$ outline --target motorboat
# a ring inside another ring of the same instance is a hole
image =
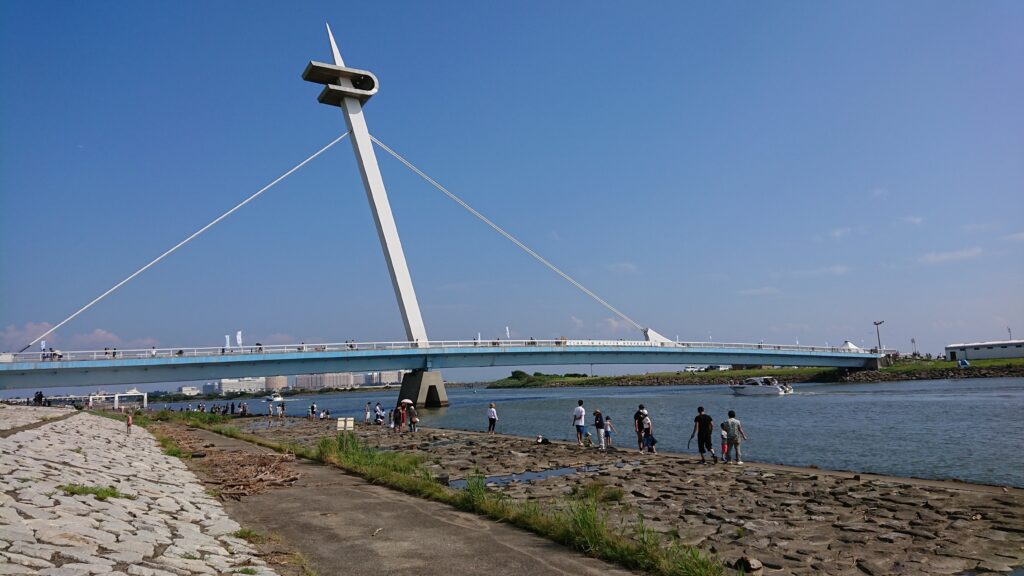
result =
[[[735,384],[729,386],[735,395],[783,395],[793,393],[793,388],[788,384],[779,383],[774,377],[768,376],[761,377],[753,377],[745,379],[741,384]]]
[[[276,403],[280,403],[295,400],[297,399],[290,399],[284,398],[279,392],[275,392],[270,395],[264,398],[264,402]]]

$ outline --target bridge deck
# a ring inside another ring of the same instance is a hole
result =
[[[836,348],[760,344],[672,343],[660,345],[639,341],[551,340],[505,341],[478,341],[433,342],[423,346],[414,346],[407,342],[381,343],[355,343],[254,347],[232,350],[215,348],[109,351],[57,352],[45,361],[40,353],[7,355],[0,362],[0,388],[21,388],[67,386],[91,386],[216,379],[220,378],[346,372],[504,366],[596,364],[717,364],[770,365],[862,368],[874,366],[880,356],[877,352]]]

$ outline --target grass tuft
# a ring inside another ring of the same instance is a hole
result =
[[[232,536],[245,540],[251,543],[254,543],[262,539],[258,533],[252,529],[242,528],[232,533]]]
[[[600,502],[621,502],[625,499],[625,494],[623,490],[619,488],[609,486],[600,480],[596,480],[580,486],[573,487],[573,495],[579,498],[590,499]]]
[[[105,501],[109,498],[135,499],[135,495],[128,495],[121,493],[113,486],[104,487],[98,486],[90,486],[78,484],[70,484],[58,486],[66,495],[86,495],[91,494],[98,500]]]

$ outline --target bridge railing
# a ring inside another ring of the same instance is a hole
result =
[[[823,354],[854,354],[877,355],[878,351],[874,349],[855,349],[839,347],[786,345],[759,343],[677,342],[656,343],[640,340],[591,340],[562,338],[554,339],[496,339],[478,340],[447,340],[416,343],[406,341],[386,342],[351,342],[313,344],[263,345],[259,343],[250,346],[129,349],[121,350],[114,348],[101,350],[71,351],[50,350],[37,352],[0,355],[0,361],[9,362],[88,361],[93,360],[183,358],[299,353],[378,351],[413,349],[460,348],[578,347],[590,347],[594,346],[632,348],[643,347],[777,351]],[[881,350],[882,355],[895,354],[896,350]]]

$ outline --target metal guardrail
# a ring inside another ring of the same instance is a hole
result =
[[[128,349],[124,350],[112,349],[62,352],[58,350],[26,353],[0,354],[0,362],[58,362],[127,359],[217,357],[234,355],[402,350],[486,347],[484,348],[539,347],[589,347],[594,346],[632,348],[642,347],[698,349],[722,348],[736,350],[756,350],[798,352],[817,354],[852,354],[879,355],[876,349],[853,349],[837,347],[738,343],[692,342],[670,342],[660,343],[630,340],[585,340],[561,338],[540,340],[533,339],[521,340],[457,340],[433,341],[417,343],[407,341],[391,342],[352,342],[315,344],[263,345],[258,343],[253,346]],[[882,349],[881,355],[896,354],[896,350]]]

